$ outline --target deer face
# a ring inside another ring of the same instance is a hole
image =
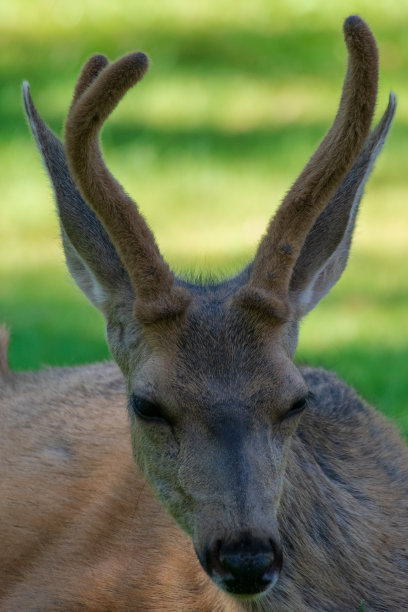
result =
[[[166,343],[157,329],[146,335],[152,351],[131,376],[128,384],[133,446],[136,460],[163,503],[179,524],[191,537],[199,559],[204,568],[220,587],[233,594],[248,595],[264,591],[275,583],[283,562],[276,517],[292,435],[306,405],[307,389],[302,377],[291,361],[285,348],[285,325],[272,326],[265,338],[250,316],[235,306],[218,305],[216,301],[207,300],[202,304],[189,310],[182,322],[174,324]]]
[[[340,277],[346,263],[358,207],[366,179],[383,144],[394,114],[395,102],[393,95],[379,125],[370,133],[377,88],[377,49],[369,27],[358,17],[349,17],[343,26],[350,59],[338,113],[328,133],[284,199],[259,246],[253,263],[232,279],[207,286],[190,284],[175,278],[160,253],[151,232],[137,208],[106,168],[98,146],[98,129],[126,91],[142,77],[147,68],[147,57],[138,52],[109,65],[104,56],[93,56],[82,70],[67,121],[65,149],[40,118],[25,84],[24,100],[31,127],[55,188],[63,242],[68,265],[78,285],[106,317],[109,347],[126,377],[133,448],[136,461],[169,512],[191,537],[201,564],[214,581],[229,594],[255,596],[274,586],[283,561],[276,518],[290,455],[291,439],[307,403],[307,387],[292,360],[295,351],[299,320],[318,303]]]

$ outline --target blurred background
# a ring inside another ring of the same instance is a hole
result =
[[[350,14],[357,13],[367,20],[377,37],[381,57],[380,86],[377,120],[385,108],[390,89],[398,96],[397,119],[366,191],[349,265],[339,284],[304,322],[296,361],[332,368],[361,394],[394,419],[408,435],[408,77],[408,3],[397,0],[330,0],[208,0],[199,3],[188,0],[76,0],[15,0],[0,3],[0,174],[2,201],[0,207],[0,317],[11,329],[10,363],[14,369],[36,369],[48,365],[70,365],[109,358],[101,316],[89,305],[66,272],[49,183],[24,119],[20,96],[21,82],[27,78],[35,101],[44,119],[60,135],[78,72],[88,56],[99,51],[114,59],[129,51],[142,49],[151,56],[151,69],[141,84],[126,97],[109,121],[102,138],[108,165],[137,202],[156,234],[162,252],[177,271],[188,275],[200,271],[230,275],[253,256],[257,243],[273,211],[322,138],[335,115],[347,61],[341,22]]]

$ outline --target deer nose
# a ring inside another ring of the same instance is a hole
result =
[[[207,552],[206,558],[207,564],[207,571],[212,579],[224,590],[234,595],[249,596],[259,594],[273,587],[278,579],[282,564],[282,553],[280,547],[272,540],[265,541],[245,536],[232,542],[225,542],[218,540]]]

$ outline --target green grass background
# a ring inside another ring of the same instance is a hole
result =
[[[346,64],[346,53],[342,36],[342,22],[349,14],[358,13],[369,22],[378,40],[382,64],[377,120],[384,108],[391,88],[399,100],[396,122],[366,192],[348,268],[336,288],[303,323],[297,360],[335,369],[349,384],[394,419],[408,435],[408,239],[408,3],[401,0],[330,0],[233,0],[161,0],[153,1],[121,0],[16,0],[0,4],[0,175],[2,200],[0,206],[0,317],[11,329],[10,363],[15,370],[82,363],[108,358],[101,317],[85,300],[65,271],[51,191],[21,110],[20,87],[23,79],[29,80],[38,109],[56,132],[60,134],[78,70],[91,53],[103,52],[113,59],[129,51],[141,49],[151,56],[151,69],[141,84],[125,98],[104,131],[104,148],[108,165],[138,202],[154,230],[163,253],[177,270],[231,273],[253,256],[258,240],[271,214],[327,130],[335,113]]]

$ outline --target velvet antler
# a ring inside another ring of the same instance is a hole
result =
[[[366,140],[373,117],[376,99],[378,75],[378,55],[375,40],[368,26],[360,17],[352,16],[344,22],[344,35],[349,54],[348,67],[339,108],[331,128],[286,196],[271,222],[255,256],[249,281],[241,290],[237,297],[239,305],[265,313],[279,319],[286,319],[290,314],[289,287],[295,265],[309,232],[315,221],[327,204],[334,191],[349,170]]]
[[[109,65],[103,56],[93,56],[84,67],[75,90],[74,99],[68,115],[65,137],[67,159],[74,180],[86,201],[103,223],[128,273],[136,295],[135,314],[139,321],[144,322],[171,317],[184,311],[190,300],[188,292],[174,283],[174,276],[160,253],[152,233],[135,204],[108,170],[101,154],[98,141],[99,132],[104,122],[127,91],[143,77],[148,67],[148,58],[142,53],[132,53]]]

